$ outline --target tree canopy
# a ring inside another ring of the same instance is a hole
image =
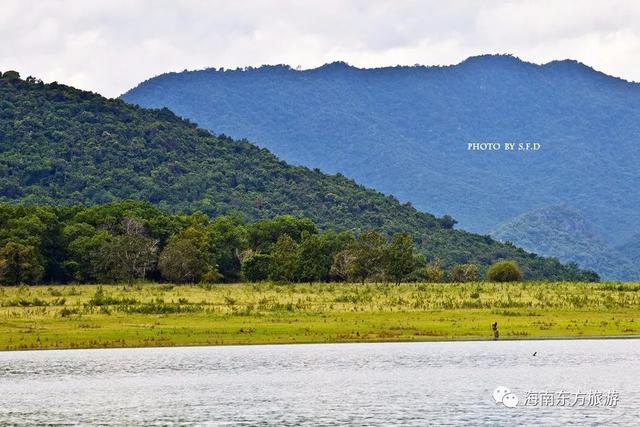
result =
[[[27,206],[0,204],[0,283],[9,284],[55,282],[122,282],[130,284],[139,280],[159,280],[180,283],[257,281],[270,279],[279,282],[358,281],[442,281],[444,277],[440,264],[426,261],[435,255],[418,253],[414,241],[408,234],[398,233],[389,237],[379,231],[370,229],[360,233],[322,231],[308,219],[286,216],[246,223],[234,216],[210,218],[202,212],[187,214],[169,214],[147,203],[135,201],[124,201],[105,205],[89,207]],[[578,280],[596,280],[597,277],[574,268],[567,273],[583,275]],[[477,274],[483,266],[466,266]],[[449,270],[454,274],[463,267],[455,265]],[[433,275],[435,265],[440,273]]]

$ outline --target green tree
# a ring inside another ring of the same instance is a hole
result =
[[[428,283],[439,283],[443,282],[444,274],[442,269],[440,260],[436,260],[431,262],[424,267],[420,269],[418,277],[421,280]]]
[[[267,254],[256,252],[252,252],[242,257],[242,275],[243,279],[252,282],[256,282],[266,280],[269,276],[271,257]]]
[[[201,281],[205,278],[210,280],[218,276],[217,269],[210,256],[196,241],[187,237],[178,237],[170,240],[161,253],[158,260],[158,267],[163,278],[169,281],[177,283],[196,283]]]
[[[299,218],[289,215],[284,215],[272,219],[262,220],[249,225],[247,228],[248,240],[251,248],[256,251],[267,253],[271,251],[271,247],[275,244],[282,235],[289,235],[294,241],[299,242],[303,233],[313,234],[317,234],[317,229],[313,222],[307,218]]]
[[[522,280],[523,276],[521,271],[519,267],[515,261],[509,260],[505,260],[503,261],[499,261],[493,264],[487,271],[487,279],[492,282],[511,282],[518,281]]]
[[[383,236],[374,230],[369,230],[360,234],[348,250],[351,252],[350,262],[347,266],[348,275],[358,280],[364,285],[366,279],[373,275],[383,271],[385,252],[385,240]]]
[[[5,284],[36,283],[41,279],[44,272],[44,268],[40,262],[39,257],[34,247],[14,242],[8,242],[0,250],[0,281]]]
[[[459,283],[468,282],[472,282],[477,280],[479,276],[479,267],[475,264],[457,264],[450,269],[448,273],[448,277],[450,282],[455,282]]]
[[[287,234],[283,234],[273,246],[270,256],[269,278],[277,282],[292,282],[296,280],[299,266],[299,251],[298,244]]]
[[[444,215],[440,220],[440,222],[443,228],[448,229],[452,229],[457,223],[457,222],[454,218],[449,215]]]
[[[81,282],[89,282],[97,279],[96,262],[96,258],[100,250],[106,243],[111,236],[111,234],[105,230],[97,230],[91,225],[84,223],[65,226],[63,234],[69,241],[67,248],[68,257],[65,261],[65,267],[71,277],[75,280]]]
[[[228,282],[236,281],[240,278],[241,268],[240,254],[247,248],[247,232],[246,228],[239,217],[235,216],[223,216],[215,219],[208,228],[210,239],[209,245],[218,265],[219,272],[223,275],[224,280]]]
[[[310,282],[318,281],[328,276],[331,265],[331,249],[323,238],[316,234],[311,234],[305,230],[302,234],[299,246],[299,252],[298,256],[299,262],[299,270],[300,280]]]
[[[11,70],[7,71],[6,70],[3,74],[1,73],[2,78],[13,80],[18,80],[20,79],[20,75],[19,72]]]
[[[399,285],[404,278],[414,270],[416,263],[412,238],[407,233],[394,235],[391,242],[386,249],[385,266],[385,273],[389,278],[393,279],[395,283]]]

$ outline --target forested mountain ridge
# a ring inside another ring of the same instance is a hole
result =
[[[439,218],[418,211],[408,204],[400,204],[395,198],[367,189],[340,175],[330,176],[315,170],[287,165],[269,152],[247,142],[214,135],[175,115],[167,109],[155,110],[145,109],[59,84],[45,84],[33,78],[23,80],[14,72],[5,72],[0,80],[0,201],[59,205],[78,204],[95,205],[126,199],[148,201],[169,212],[191,212],[200,210],[213,217],[240,212],[249,221],[286,214],[307,217],[322,229],[348,230],[356,233],[372,228],[387,234],[407,231],[430,258],[440,259],[445,266],[471,261],[484,267],[497,259],[510,258],[519,262],[527,279],[583,279],[583,273],[574,266],[563,266],[556,260],[539,257],[509,245],[499,243],[489,238],[451,229],[454,223],[450,217]]]
[[[508,241],[526,249],[542,255],[548,256],[552,254],[564,262],[574,262],[581,266],[597,271],[605,280],[640,280],[640,272],[631,242],[619,249],[613,248],[594,234],[589,224],[580,212],[565,205],[541,208],[518,216],[502,224],[491,233],[492,237],[502,241]]]
[[[309,70],[297,70],[283,65],[235,70],[205,70],[164,74],[145,81],[122,96],[123,100],[148,107],[166,107],[204,127],[238,137],[245,137],[290,162],[318,168],[329,173],[341,172],[362,183],[412,203],[419,209],[455,217],[464,229],[486,233],[510,218],[541,207],[566,203],[581,211],[599,236],[611,246],[619,245],[631,233],[640,228],[640,194],[638,190],[640,153],[640,85],[608,76],[576,61],[566,60],[536,65],[508,55],[483,55],[448,67],[403,66],[363,70],[340,62]],[[467,144],[484,142],[541,144],[538,151],[470,151]]]

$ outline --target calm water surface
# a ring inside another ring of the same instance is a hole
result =
[[[640,340],[565,340],[551,341],[296,345],[8,352],[0,352],[0,424],[133,425],[469,425],[638,425],[640,418]],[[590,391],[618,391],[620,398],[616,407],[588,406],[563,407],[523,406],[527,392],[585,392]],[[519,399],[519,405],[511,409],[495,402],[491,394],[497,386],[507,386]]]

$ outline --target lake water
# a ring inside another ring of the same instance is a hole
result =
[[[13,424],[204,425],[581,425],[638,425],[640,413],[640,340],[559,340],[539,341],[295,345],[0,352],[0,425]],[[494,400],[492,393],[499,386],[508,387],[518,399],[517,407],[510,408]],[[583,398],[591,391],[591,402]],[[538,402],[546,395],[546,406]],[[558,406],[562,392],[564,405]],[[552,407],[548,396],[555,396]]]

